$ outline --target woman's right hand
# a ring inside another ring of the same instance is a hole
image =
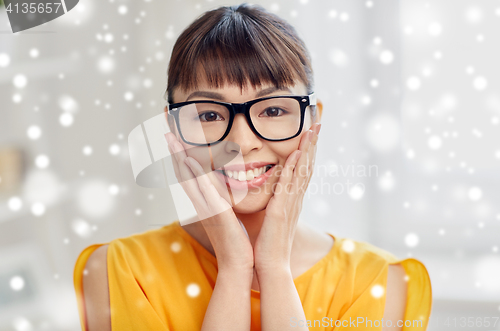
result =
[[[252,272],[254,264],[253,249],[248,237],[229,203],[219,193],[213,183],[217,180],[212,172],[206,174],[200,164],[193,157],[188,157],[184,148],[173,133],[166,133],[166,137],[171,155],[176,177],[196,209],[198,216],[213,247],[217,260],[219,272],[247,271]]]

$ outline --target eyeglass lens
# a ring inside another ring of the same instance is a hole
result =
[[[301,108],[299,103],[296,99],[288,98],[274,98],[263,100],[252,105],[249,112],[251,120],[257,132],[266,139],[285,139],[294,136],[300,128],[301,112]],[[195,103],[184,106],[179,111],[179,122],[180,130],[186,141],[197,144],[204,144],[216,142],[222,138],[228,127],[230,118],[230,112],[225,106],[211,103]]]

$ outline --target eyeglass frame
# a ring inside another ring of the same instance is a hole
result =
[[[254,134],[256,134],[258,137],[267,141],[283,141],[295,138],[300,134],[303,128],[305,112],[308,106],[317,106],[317,100],[314,91],[308,95],[301,96],[291,95],[273,96],[260,98],[241,103],[232,103],[209,100],[196,100],[183,102],[179,103],[169,104],[168,109],[168,114],[173,115],[175,120],[177,129],[182,140],[186,143],[195,146],[209,146],[214,145],[224,140],[227,136],[232,128],[234,119],[237,114],[244,114],[248,124]],[[277,139],[272,139],[266,138],[259,133],[252,122],[250,115],[250,109],[254,104],[265,100],[274,99],[277,98],[288,98],[297,100],[301,109],[301,115],[300,124],[297,132],[293,135],[287,138]],[[197,103],[210,103],[225,106],[229,111],[229,122],[226,131],[220,139],[214,142],[202,144],[190,142],[185,139],[180,128],[179,114],[182,107]]]

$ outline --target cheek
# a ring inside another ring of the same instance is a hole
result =
[[[290,154],[292,153],[299,148],[300,140],[302,135],[301,135],[297,137],[286,141],[276,143],[272,145],[271,149],[276,156],[278,157],[279,163],[279,164],[283,165],[286,161]]]

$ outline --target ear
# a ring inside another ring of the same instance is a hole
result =
[[[315,122],[318,122],[318,124],[321,120],[323,108],[323,104],[318,98],[316,102],[317,113],[317,117]]]

